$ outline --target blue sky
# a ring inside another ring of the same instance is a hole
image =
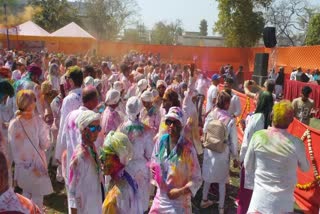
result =
[[[144,23],[148,29],[151,29],[156,22],[161,21],[165,21],[169,22],[174,21],[178,19],[182,20],[184,29],[186,31],[199,31],[199,24],[202,19],[206,19],[208,23],[208,35],[212,35],[212,29],[214,24],[217,20],[218,12],[217,8],[218,4],[216,0],[135,0],[139,6],[140,22]],[[307,0],[308,3],[314,5],[316,4],[319,5],[320,1],[318,0]]]
[[[212,30],[214,23],[217,19],[218,12],[217,7],[218,3],[214,0],[136,0],[138,5],[139,5],[140,21],[145,24],[148,29],[151,29],[154,24],[159,21],[165,21],[169,22],[174,21],[178,19],[182,20],[184,29],[186,31],[199,31],[199,27],[201,19],[206,19],[208,23],[208,34],[212,36]]]

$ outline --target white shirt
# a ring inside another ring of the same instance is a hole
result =
[[[207,95],[206,109],[206,113],[210,111],[213,107],[214,106],[213,101],[213,99],[217,98],[218,90],[217,86],[213,85],[211,85],[208,90]]]
[[[206,95],[208,89],[210,85],[210,80],[204,77],[199,77],[196,81],[195,86],[196,90],[199,94]]]
[[[249,145],[251,139],[254,133],[257,131],[264,129],[264,115],[261,113],[255,113],[257,114],[253,114],[250,118],[245,129],[243,139],[241,146],[240,155],[240,162],[243,162]]]
[[[78,109],[82,104],[82,90],[81,88],[77,88],[70,91],[68,95],[63,99],[61,110],[60,119],[60,123],[59,127],[60,127],[58,134],[57,141],[55,158],[59,160],[61,159],[61,155],[63,151],[63,146],[61,141],[62,137],[62,131],[65,124],[66,118],[69,113],[74,110]]]
[[[241,105],[239,97],[237,95],[232,93],[232,96],[230,104],[228,111],[231,115],[233,115],[237,117],[241,114]]]
[[[69,168],[72,155],[77,145],[82,142],[81,138],[81,134],[80,131],[77,127],[75,122],[77,118],[83,111],[88,110],[85,106],[80,106],[79,109],[73,111],[68,114],[65,120],[64,127],[61,127],[62,132],[60,148],[58,152],[57,150],[56,153],[57,157],[61,157],[63,152],[63,151],[67,150],[67,155],[66,166],[64,166],[65,170],[65,175],[66,181],[68,180],[69,172]]]
[[[293,136],[284,129],[278,129],[270,126],[267,130],[260,130],[255,133],[252,138],[244,160],[244,165],[246,172],[254,175],[254,184],[253,193],[248,212],[254,212],[274,214],[293,212],[293,207],[294,199],[293,194],[297,180],[296,170],[298,166],[303,171],[309,171],[309,163],[307,159],[304,144],[299,138]],[[245,180],[245,188],[248,188],[247,180]]]
[[[293,71],[290,75],[290,80],[296,80],[296,74],[299,72],[297,71]]]

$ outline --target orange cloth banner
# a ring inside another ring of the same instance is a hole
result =
[[[319,212],[320,206],[320,188],[317,184],[315,188],[308,191],[300,190],[296,188],[294,193],[295,201],[303,211],[307,214],[315,214]],[[299,120],[294,119],[293,123],[289,126],[288,131],[293,135],[299,138],[301,138],[305,131],[309,129],[311,134],[312,144],[313,153],[316,160],[316,164],[318,171],[320,168],[320,155],[319,157],[320,151],[320,131],[312,128],[303,124]],[[310,170],[307,172],[303,172],[298,169],[297,171],[298,181],[299,184],[305,184],[311,182],[315,180],[314,174],[312,168],[312,164],[310,158],[307,142],[307,140],[304,141],[307,157],[310,164]],[[250,105],[244,111],[244,107],[249,105],[248,104],[247,96],[241,93],[234,91],[240,98],[241,105],[244,112],[241,118],[245,119],[248,113],[254,111],[253,99],[249,99]],[[239,124],[238,129],[238,140],[240,144],[242,143],[243,135],[244,134]]]

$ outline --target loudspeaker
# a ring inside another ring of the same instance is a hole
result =
[[[268,66],[269,54],[267,53],[257,53],[255,56],[254,72],[252,78],[258,84],[262,86],[267,78],[268,74]]]
[[[268,76],[268,66],[269,54],[267,53],[257,53],[255,56],[254,72],[253,75],[264,76]]]
[[[298,81],[305,82],[309,82],[309,78],[306,74],[302,72],[298,72],[296,75],[296,80]]]
[[[263,38],[265,46],[265,47],[270,48],[271,48],[275,47],[277,43],[276,36],[276,31],[275,27],[265,27],[263,33]]]

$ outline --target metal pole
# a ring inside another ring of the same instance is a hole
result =
[[[6,8],[7,6],[5,2],[3,6],[4,6],[5,19],[6,29],[7,43],[7,47],[9,51],[10,49],[10,43],[9,34],[9,30],[7,18],[7,13]]]

